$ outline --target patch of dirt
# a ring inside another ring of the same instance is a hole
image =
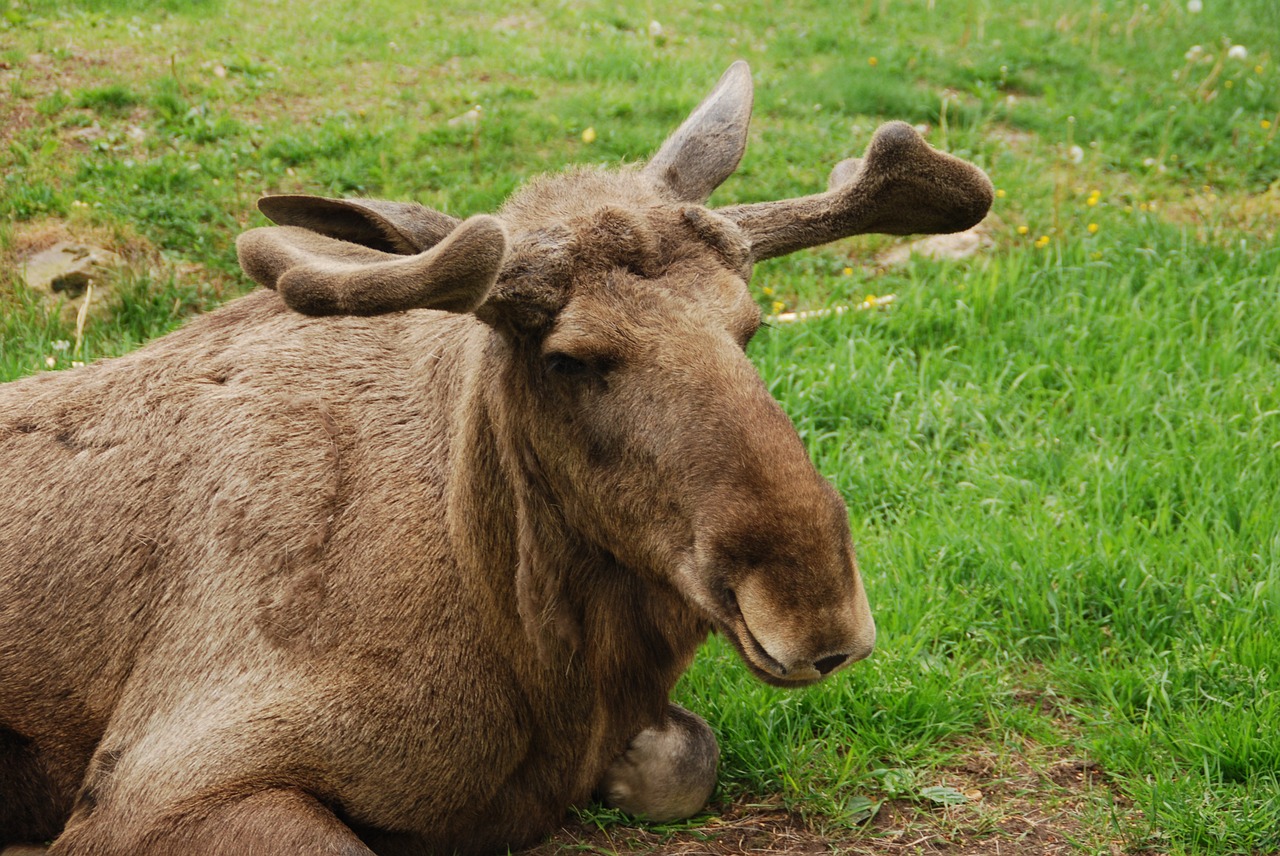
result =
[[[896,798],[883,800],[874,816],[859,828],[829,828],[821,818],[806,819],[782,806],[780,800],[752,801],[742,800],[710,806],[711,816],[679,832],[655,831],[642,826],[598,825],[580,820],[572,820],[546,842],[519,852],[518,856],[552,856],[569,853],[626,854],[633,856],[728,856],[732,854],[849,854],[853,856],[1065,856],[1079,852],[1131,854],[1111,823],[1111,816],[1137,813],[1111,786],[1104,772],[1090,759],[1042,757],[1037,747],[1027,746],[1001,756],[984,747],[974,749],[927,784],[953,788],[968,798],[960,805],[938,806],[925,799]]]
[[[831,854],[835,842],[809,827],[800,816],[781,807],[766,804],[739,802],[715,807],[716,815],[707,819],[702,825],[677,833],[654,832],[642,826],[611,826],[603,828],[580,821],[572,821],[548,841],[529,849],[518,852],[518,856],[549,856],[571,852],[611,854],[659,854],[666,856],[728,856],[732,854]]]
[[[546,23],[544,18],[535,11],[511,14],[499,19],[492,24],[492,31],[512,35],[517,35],[529,32],[545,29]]]
[[[81,50],[70,45],[60,56],[44,53],[32,53],[0,72],[0,86],[13,95],[0,101],[0,146],[6,147],[28,129],[43,122],[36,108],[41,101],[59,91],[71,93],[86,87],[107,85],[135,79],[136,72],[150,63],[139,53],[120,46],[104,50]]]
[[[994,123],[985,131],[988,136],[1002,142],[1007,148],[1016,153],[1027,153],[1038,141],[1038,137],[1033,133],[1006,124]]]
[[[1209,244],[1223,231],[1250,233],[1267,242],[1274,242],[1280,233],[1280,180],[1261,193],[1242,193],[1220,194],[1210,189],[1204,188],[1183,198],[1163,204],[1161,213],[1167,221],[1191,228],[1200,242]]]

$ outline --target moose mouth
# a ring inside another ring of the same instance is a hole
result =
[[[825,676],[812,667],[804,670],[789,670],[769,653],[753,634],[740,607],[736,596],[732,589],[726,589],[721,596],[722,607],[727,620],[717,616],[714,622],[718,628],[733,644],[742,660],[755,677],[773,686],[792,688],[811,685],[821,680]]]

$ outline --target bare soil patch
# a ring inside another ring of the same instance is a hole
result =
[[[0,144],[7,145],[27,130],[45,121],[38,112],[37,106],[41,101],[59,91],[69,94],[86,87],[111,85],[134,80],[141,69],[150,64],[141,53],[121,46],[92,49],[69,45],[56,55],[51,53],[32,53],[0,70],[0,83],[12,96],[0,100]]]
[[[737,800],[710,806],[711,815],[698,825],[676,832],[652,830],[643,826],[601,826],[579,819],[572,820],[547,841],[519,852],[519,856],[551,856],[568,853],[629,854],[633,856],[729,856],[733,854],[806,854],[833,853],[867,856],[890,854],[909,856],[1061,856],[1081,852],[1122,854],[1131,852],[1111,824],[1110,814],[1132,814],[1132,806],[1111,788],[1107,776],[1092,760],[1076,758],[1034,758],[1020,752],[1001,757],[979,748],[942,772],[936,784],[950,786],[970,797],[964,804],[945,807],[914,799],[886,799],[872,818],[858,828],[831,828],[820,818],[807,819],[774,800]]]
[[[1198,240],[1206,244],[1226,233],[1226,240],[1236,240],[1230,233],[1243,232],[1254,235],[1266,242],[1273,242],[1280,233],[1280,180],[1262,192],[1219,193],[1207,187],[1164,205],[1163,214],[1168,221],[1191,228]]]

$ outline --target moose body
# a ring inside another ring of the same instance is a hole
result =
[[[170,809],[172,797],[215,771],[220,790],[187,798],[242,797],[281,780],[341,809],[350,823],[388,830],[425,830],[424,849],[447,851],[460,841],[487,849],[549,827],[566,805],[587,799],[605,767],[637,732],[662,718],[667,692],[707,629],[705,621],[671,595],[650,596],[632,577],[594,562],[594,574],[574,581],[583,602],[583,653],[614,657],[638,641],[645,652],[606,670],[575,669],[553,684],[528,649],[510,578],[492,570],[515,565],[510,546],[491,527],[514,516],[506,489],[482,497],[474,490],[499,473],[455,470],[458,454],[473,455],[476,468],[497,460],[484,428],[441,416],[441,392],[461,390],[486,328],[463,316],[424,312],[382,317],[309,319],[288,309],[275,293],[255,293],[136,353],[77,372],[39,376],[5,387],[6,461],[19,454],[30,472],[6,472],[5,486],[39,475],[44,488],[13,492],[15,516],[37,522],[39,543],[5,541],[5,652],[3,678],[5,728],[42,748],[40,769],[19,770],[31,796],[5,805],[46,820],[33,837],[56,835],[76,795],[86,821],[121,799],[128,814]],[[78,545],[77,574],[54,575],[42,543]],[[619,679],[628,703],[597,710],[609,690],[597,676]],[[118,793],[112,779],[140,782],[139,789]]]
[[[0,844],[53,840],[51,854],[487,852],[535,839],[597,790],[623,807],[653,816],[691,814],[708,796],[715,744],[701,721],[667,703],[669,692],[709,630],[725,633],[757,676],[782,686],[804,686],[870,653],[875,635],[839,496],[815,473],[799,440],[742,353],[761,318],[745,284],[753,261],[863,231],[944,231],[965,228],[986,213],[991,187],[978,169],[930,149],[906,126],[890,125],[826,195],[710,211],[701,205],[741,158],[751,102],[749,73],[739,63],[644,168],[569,173],[534,183],[493,216],[460,221],[415,205],[301,197],[268,197],[261,207],[279,226],[250,231],[239,242],[243,268],[266,286],[125,357],[0,386],[0,674]]]

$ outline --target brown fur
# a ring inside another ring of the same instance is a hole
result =
[[[875,633],[852,553],[844,504],[823,480],[741,351],[760,321],[744,280],[752,259],[779,247],[751,230],[780,210],[711,212],[698,204],[738,163],[751,91],[744,65],[737,65],[645,170],[578,172],[534,183],[493,218],[458,221],[411,206],[298,198],[263,207],[286,226],[252,231],[240,243],[243,267],[267,286],[125,357],[0,386],[0,756],[0,844],[56,838],[52,854],[488,852],[544,835],[570,805],[584,803],[636,736],[668,727],[667,695],[712,626],[729,636],[757,676],[783,686],[803,685],[869,653]],[[708,732],[695,730],[689,743],[705,755]]]

